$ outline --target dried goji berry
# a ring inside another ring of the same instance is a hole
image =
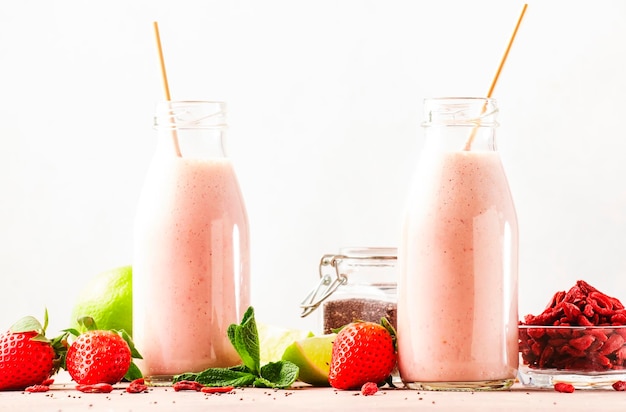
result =
[[[233,386],[213,387],[205,386],[201,388],[201,392],[206,393],[226,393],[231,392],[234,388]]]
[[[624,344],[624,339],[621,335],[617,334],[612,334],[604,344],[599,352],[604,355],[608,355],[620,349]]]
[[[144,384],[144,380],[143,378],[140,378],[133,380],[126,389],[126,392],[131,393],[137,393],[146,392],[148,389],[147,385]]]
[[[573,385],[567,383],[559,382],[554,385],[554,389],[559,392],[566,393],[572,393],[576,390],[575,389]]]
[[[34,385],[26,387],[25,390],[27,392],[33,393],[40,392],[46,392],[50,390],[50,389],[49,385],[45,385],[42,384],[38,385]]]
[[[192,381],[185,380],[174,383],[173,388],[176,392],[177,391],[189,390],[200,391],[202,388],[204,386],[197,382],[193,381]]]
[[[107,383],[99,383],[95,384],[87,384],[77,385],[76,388],[78,390],[85,393],[109,393],[113,390],[113,386]]]
[[[576,348],[577,350],[584,351],[590,347],[592,343],[596,340],[593,336],[589,335],[585,335],[580,337],[571,339],[569,342],[569,346]]]
[[[612,384],[613,389],[617,391],[626,391],[626,382],[624,381],[617,381]]]

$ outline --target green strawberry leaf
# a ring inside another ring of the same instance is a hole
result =
[[[46,332],[49,322],[49,320],[47,308],[45,308],[44,313],[44,322],[41,333],[43,335],[45,335],[45,330]]]
[[[72,328],[66,328],[68,329],[63,329],[62,332],[64,332],[64,336],[72,335],[72,336],[76,337],[80,335],[80,331],[76,329]]]
[[[67,341],[68,337],[72,333],[68,330],[64,330],[62,334],[56,337],[51,340],[51,345],[56,355],[53,364],[53,374],[57,372],[60,369],[66,369],[66,356],[69,345]]]
[[[131,351],[131,357],[137,359],[143,359],[142,355],[138,352],[132,339],[130,336],[125,330],[121,329],[121,330],[116,331],[124,340],[128,345]]]
[[[87,316],[83,316],[78,319],[77,322],[80,326],[81,332],[89,331],[98,329],[95,320],[91,317]]]
[[[397,351],[397,334],[393,325],[389,322],[387,318],[383,317],[381,319],[381,324],[390,334],[392,339],[394,350]]]
[[[259,378],[255,383],[255,386],[261,386],[256,383],[263,383],[263,387],[280,388],[286,388],[292,385],[297,379],[299,372],[298,366],[289,361],[280,361],[276,362],[271,362],[266,364],[260,369]]]
[[[11,326],[9,330],[14,333],[30,332],[34,331],[42,335],[45,331],[41,324],[37,319],[32,316],[27,316],[20,319]]]
[[[135,363],[131,362],[130,366],[124,377],[124,379],[130,382],[131,382],[136,379],[138,379],[143,377],[142,373]]]

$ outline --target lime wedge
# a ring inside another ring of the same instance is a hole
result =
[[[257,321],[257,329],[259,338],[260,352],[260,364],[263,365],[270,362],[280,361],[286,348],[293,343],[298,340],[304,339],[313,335],[312,331],[299,329],[290,329]]]
[[[327,335],[315,336],[296,341],[285,349],[282,359],[290,361],[299,366],[299,380],[306,383],[316,386],[329,386],[328,378],[332,352],[332,347],[336,334],[329,334]]]

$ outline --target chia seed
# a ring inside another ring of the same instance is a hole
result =
[[[388,302],[374,299],[356,298],[330,300],[323,304],[323,322],[324,334],[331,334],[333,329],[337,329],[357,320],[379,323],[382,317],[386,317],[390,324],[397,330],[397,304],[394,302]]]

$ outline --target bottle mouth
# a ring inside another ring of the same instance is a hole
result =
[[[424,100],[424,105],[425,119],[422,123],[422,127],[431,127],[438,126],[453,127],[457,126],[464,127],[497,127],[499,124],[496,119],[499,111],[496,100],[492,98],[476,97],[439,97],[437,98],[428,98]]]
[[[226,103],[217,101],[186,100],[188,101],[164,101],[157,104],[155,112],[153,127],[160,130],[166,129],[222,129],[227,127],[226,112]]]

